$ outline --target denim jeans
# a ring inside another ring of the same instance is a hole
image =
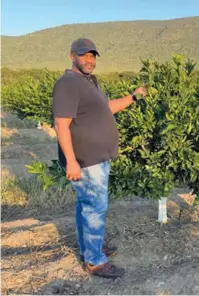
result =
[[[78,240],[80,251],[80,255],[83,255],[85,261],[93,265],[99,265],[107,262],[108,260],[102,250],[104,238],[105,228],[105,224],[106,214],[108,206],[108,181],[110,170],[110,161],[105,161],[105,162],[95,165],[81,169],[82,175],[80,181],[71,181],[73,189],[76,191],[77,200],[76,201],[76,224],[78,236]]]

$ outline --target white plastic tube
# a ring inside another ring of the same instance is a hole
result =
[[[159,223],[164,224],[168,222],[167,213],[167,198],[165,197],[161,197],[159,200],[158,216],[158,222],[161,222]]]
[[[41,122],[39,120],[37,124],[37,129],[41,129]]]

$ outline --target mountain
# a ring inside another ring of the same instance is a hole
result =
[[[30,68],[44,68],[59,70],[63,70],[71,65],[69,54],[70,48],[72,41],[80,37],[85,37],[94,41],[101,55],[97,62],[96,72],[137,71],[140,69],[140,58],[144,59],[151,57],[157,60],[162,61],[170,60],[173,53],[178,53],[182,54],[187,58],[195,59],[196,63],[199,59],[199,17],[185,18],[161,21],[136,21],[114,22],[79,24],[65,25],[34,32],[30,34],[15,37],[5,36],[1,36],[2,44],[2,66],[13,69]]]

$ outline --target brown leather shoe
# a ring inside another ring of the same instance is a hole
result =
[[[86,271],[91,275],[99,276],[105,278],[115,278],[124,276],[125,270],[126,269],[118,267],[109,262],[106,263],[98,266],[94,266],[88,263],[85,264],[85,271]]]
[[[117,251],[117,247],[103,247],[103,248],[102,250],[107,257],[112,257],[116,255]],[[81,262],[84,262],[84,256],[82,255],[81,254],[79,258]]]

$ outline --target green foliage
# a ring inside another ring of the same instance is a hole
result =
[[[129,109],[117,114],[117,122],[120,135],[120,151],[119,158],[112,163],[112,169],[110,177],[110,192],[118,196],[130,194],[134,194],[146,197],[159,198],[162,196],[168,196],[169,192],[174,186],[182,183],[186,183],[193,189],[195,193],[199,193],[199,116],[198,81],[194,72],[194,64],[189,60],[185,63],[182,56],[175,55],[172,62],[162,64],[150,60],[143,61],[143,65],[140,72],[140,76],[135,78],[135,84],[139,85],[144,81],[148,90],[148,94],[145,100],[141,100],[131,106]],[[120,91],[120,96],[125,94],[127,88],[125,85]],[[118,95],[117,91],[111,95]]]
[[[114,72],[106,74],[98,74],[96,75],[100,84],[107,84],[116,82],[116,83],[120,81],[132,81],[132,80],[136,75],[136,73],[131,71],[125,71],[118,73],[119,72]]]
[[[199,205],[199,195],[197,195],[194,201],[194,205],[197,206]]]
[[[59,164],[58,160],[52,160],[52,164],[53,165],[49,166],[40,161],[39,162],[33,161],[31,165],[25,165],[28,170],[28,173],[36,175],[38,180],[42,182],[43,190],[46,191],[49,187],[56,186],[62,188],[69,184],[69,183],[66,178],[66,174],[64,170]]]
[[[50,71],[47,69],[29,69],[14,70],[7,68],[3,67],[1,73],[1,80],[2,86],[8,85],[13,83],[17,83],[20,81],[24,81],[28,77],[33,79],[42,80],[44,77],[44,73],[50,73],[50,75],[57,77],[58,77],[63,73],[60,71]]]
[[[19,74],[20,71],[15,71],[11,69],[3,67],[1,70],[1,84],[2,86],[7,85],[18,79],[18,75],[16,74]]]
[[[48,70],[37,71],[39,70],[34,70],[32,71],[26,71],[26,73],[21,74],[18,79],[14,79],[12,83],[4,85],[2,88],[2,104],[5,110],[11,111],[15,111],[20,119],[26,118],[30,118],[34,119],[38,121],[42,121],[47,123],[52,124],[53,120],[52,115],[52,89],[56,80],[59,76],[59,72],[51,72]]]

